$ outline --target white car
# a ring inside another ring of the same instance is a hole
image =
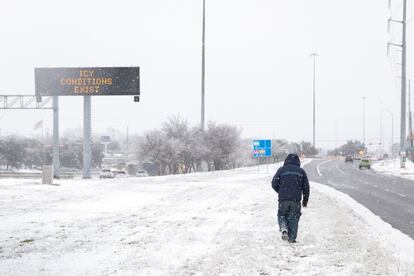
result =
[[[116,173],[116,177],[118,177],[122,178],[127,177],[127,172],[124,170],[118,170]]]
[[[108,178],[113,178],[115,177],[115,173],[113,172],[109,169],[103,169],[99,175],[100,180],[101,179]]]
[[[136,174],[137,177],[147,177],[148,175],[146,171],[144,170],[139,170]]]

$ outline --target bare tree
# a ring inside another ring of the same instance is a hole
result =
[[[178,114],[169,118],[167,122],[163,124],[162,129],[149,132],[139,139],[137,153],[142,162],[148,162],[156,165],[159,176],[167,173],[171,174],[188,173],[196,170],[201,171],[203,162],[213,165],[209,169],[221,170],[227,168],[233,168],[237,166],[237,160],[240,160],[240,130],[233,126],[210,123],[206,131],[196,128],[190,128],[188,121],[184,119]]]
[[[236,127],[228,125],[218,125],[213,122],[209,122],[207,130],[205,134],[206,145],[207,151],[208,149],[207,161],[212,162],[215,170],[221,170],[227,168],[234,162],[235,158],[235,154],[239,148],[241,143],[240,138],[241,131]]]
[[[277,139],[272,141],[272,158],[274,162],[278,162],[281,160],[285,159],[289,152],[289,144],[287,140],[279,139]]]
[[[163,154],[166,142],[166,137],[160,130],[154,130],[147,133],[142,137],[138,147],[138,155],[141,159],[143,161],[152,163],[156,166],[158,175],[162,175],[166,172],[165,168],[166,164],[164,153]]]

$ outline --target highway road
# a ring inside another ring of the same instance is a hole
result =
[[[319,183],[325,184],[347,194],[397,229],[413,238],[414,240],[414,181],[393,176],[384,175],[368,169],[358,169],[357,161],[350,163],[338,160],[320,160],[316,159],[304,166],[310,180]],[[312,204],[312,198],[310,198],[310,204]]]

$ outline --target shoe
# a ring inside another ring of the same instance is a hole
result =
[[[289,238],[288,242],[291,243],[296,243],[296,240],[290,240]]]
[[[282,233],[282,240],[288,241],[287,240],[289,239],[288,234],[289,233],[285,230],[283,230]]]

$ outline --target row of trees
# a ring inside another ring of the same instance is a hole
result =
[[[188,121],[177,115],[172,117],[158,129],[150,131],[141,136],[134,137],[131,141],[139,164],[148,164],[158,175],[187,173],[195,171],[220,170],[253,165],[257,164],[257,160],[253,159],[252,152],[252,139],[241,139],[241,130],[235,126],[210,122],[204,131],[189,125]],[[14,136],[0,139],[0,166],[5,169],[16,168],[40,169],[43,164],[52,163],[52,148],[50,138],[43,143],[35,139]],[[83,147],[81,139],[71,140],[65,138],[60,140],[60,164],[62,168],[81,169],[83,162]],[[279,139],[272,141],[272,155],[269,161],[274,162],[284,160],[288,153],[302,153],[308,156],[314,156],[318,152],[308,142],[294,143]],[[92,167],[101,167],[104,157],[104,147],[96,137],[92,146]],[[108,146],[108,151],[114,153],[125,151],[118,142],[113,141]],[[263,157],[262,162],[267,162]]]
[[[32,169],[40,169],[43,164],[50,164],[52,161],[52,152],[50,140],[44,144],[38,140],[22,137],[12,136],[0,140],[0,165],[7,170],[11,168],[19,169],[23,168]],[[62,140],[60,147],[60,162],[62,167],[81,169],[83,160],[83,147],[81,141],[72,141]],[[99,143],[93,143],[92,150],[92,165],[95,167],[100,167],[104,156],[103,153],[103,146]]]
[[[277,140],[272,140],[272,156],[273,162],[278,162],[285,159],[288,154],[291,153],[295,153],[300,155],[302,154],[306,156],[311,157],[315,156],[318,154],[318,150],[314,148],[312,144],[309,142],[302,141],[301,143],[291,142],[290,144],[287,140],[281,139],[275,139]]]
[[[346,155],[358,155],[362,150],[364,153],[365,149],[365,145],[361,142],[357,140],[348,140],[346,144],[339,146],[341,147],[336,148],[328,153],[330,155],[338,156],[341,155],[345,156]]]
[[[16,137],[10,137],[0,141],[0,165],[7,169],[12,168],[19,168],[23,167],[32,168],[36,166],[41,166],[43,161],[46,157],[46,153],[42,150],[42,146],[39,140]]]
[[[241,154],[241,146],[240,129],[233,126],[211,122],[208,124],[207,128],[203,131],[195,127],[190,127],[188,121],[178,116],[173,116],[161,128],[150,131],[138,138],[137,154],[138,158],[141,162],[148,162],[156,165],[157,175],[187,173],[194,171],[200,171],[206,168],[209,170],[220,170],[239,166]]]
[[[187,173],[194,171],[211,170],[220,170],[252,165],[256,164],[257,160],[254,160],[252,156],[252,139],[241,139],[241,130],[234,126],[210,122],[205,130],[203,131],[196,127],[190,127],[188,121],[178,116],[173,116],[160,129],[156,129],[146,133],[138,139],[136,150],[138,158],[141,162],[155,164],[157,175]],[[277,162],[285,159],[289,153],[305,154],[307,156],[315,156],[319,152],[308,142],[294,143],[290,143],[286,140],[272,140],[272,153],[271,162]],[[262,158],[262,162],[267,161]]]

